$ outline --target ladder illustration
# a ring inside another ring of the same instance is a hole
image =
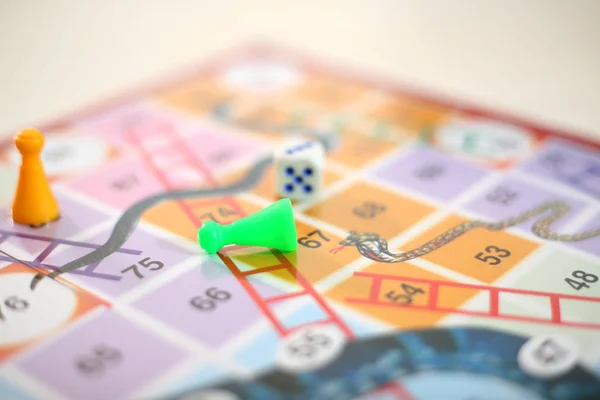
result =
[[[53,238],[25,233],[19,233],[10,231],[0,230],[0,244],[12,237],[35,240],[48,243],[46,247],[32,260],[24,260],[33,266],[43,269],[55,270],[60,267],[42,262],[60,245],[63,245],[80,248],[95,249],[101,246],[100,245]],[[95,270],[102,261],[89,264],[86,268],[72,270],[69,274],[79,275],[108,280],[118,281],[122,280],[122,276],[95,272]],[[140,255],[142,251],[121,248],[115,251],[118,253],[136,255]],[[0,254],[0,261],[14,262],[13,259]]]
[[[146,165],[166,189],[172,190],[181,188],[184,183],[206,181],[213,186],[217,186],[217,182],[212,176],[207,168],[198,160],[183,141],[177,128],[168,120],[145,114],[138,118],[131,118],[123,121],[124,133],[131,145],[138,150]],[[194,201],[184,200],[177,200],[178,205],[197,228],[202,224],[204,213],[197,211],[210,203],[214,202],[214,198],[207,201],[199,200]],[[217,201],[230,205],[234,213],[241,215],[241,208],[235,203],[231,197],[225,197]]]
[[[289,260],[280,253],[272,252],[280,263],[268,267],[242,272],[228,256],[218,254],[280,334],[285,336],[291,332],[305,326],[328,323],[334,323],[348,338],[353,336],[350,330],[325,302],[307,279],[302,276]],[[183,168],[188,171],[197,171],[212,187],[218,187],[218,183],[209,170],[194,155],[183,142],[177,128],[169,121],[143,117],[135,120],[124,121],[125,134],[132,145],[137,148],[152,172],[167,189],[175,189],[180,182],[173,178],[173,171],[177,168]],[[298,296],[309,296],[318,304],[327,316],[325,320],[310,322],[288,329],[271,309],[271,305],[279,301]],[[288,270],[302,288],[301,292],[264,299],[246,278],[250,275],[270,272],[277,270]],[[229,204],[233,210],[240,218],[244,216],[244,212],[237,202],[231,197],[226,197],[220,199],[178,200],[179,206],[196,228],[200,227],[203,221],[197,210],[201,207],[217,202]],[[169,162],[162,160],[152,151],[153,147],[171,155]],[[232,248],[221,252],[225,253]]]
[[[232,246],[223,249],[219,254],[219,256],[237,278],[263,312],[272,323],[276,330],[283,336],[285,336],[298,329],[309,325],[334,324],[348,337],[352,338],[353,334],[347,326],[340,319],[312,286],[308,280],[302,276],[289,260],[280,252],[276,250],[270,250],[274,257],[277,259],[278,263],[271,265],[246,271],[241,271],[234,262],[227,254],[232,251],[243,249],[243,247],[237,246]],[[290,328],[286,327],[273,311],[271,307],[280,301],[305,296],[312,298],[326,315],[325,319],[314,321]],[[295,292],[264,298],[259,293],[249,281],[247,277],[263,273],[269,273],[275,271],[288,271],[291,276],[295,277],[296,283],[300,285],[301,289]]]
[[[600,313],[600,298],[518,289],[497,287],[436,280],[359,272],[355,272],[353,276],[371,278],[372,282],[368,298],[346,298],[345,300],[350,303],[373,305],[394,308],[407,308],[493,318],[522,321],[534,323],[549,324],[583,328],[600,329],[600,323],[569,321],[564,321],[561,312],[561,300],[575,300],[594,303],[598,303],[598,309]],[[550,318],[502,314],[499,305],[499,298],[501,293],[517,294],[535,296],[549,299],[551,314]],[[457,307],[443,307],[438,304],[439,289],[443,287],[481,290],[489,293],[489,311],[478,311],[461,309]],[[384,280],[426,284],[429,289],[425,292],[428,296],[426,304],[420,305],[410,303],[406,304],[396,302],[388,296],[389,301],[380,299],[381,287]]]

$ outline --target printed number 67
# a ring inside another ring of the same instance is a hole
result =
[[[509,257],[512,254],[508,250],[499,248],[495,246],[489,246],[485,248],[485,253],[493,253],[491,252],[497,253],[497,256],[487,255],[485,257],[483,251],[475,255],[475,258],[490,265],[497,265],[501,262],[500,258]]]

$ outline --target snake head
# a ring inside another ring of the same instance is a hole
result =
[[[347,246],[353,246],[358,244],[360,239],[360,235],[355,231],[349,231],[348,236],[347,234],[346,238],[339,242],[340,245]]]

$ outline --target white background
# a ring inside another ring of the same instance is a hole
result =
[[[257,0],[253,1],[115,0],[0,0],[0,132],[8,136],[24,126],[33,125],[148,83],[246,42],[264,39],[312,53],[335,62],[428,88],[437,92],[502,110],[536,121],[600,138],[600,0],[465,0],[313,1]]]

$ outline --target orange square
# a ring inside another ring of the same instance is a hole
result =
[[[30,283],[37,272],[28,267],[18,264],[10,264],[0,270],[0,328],[3,332],[0,336],[0,360],[33,344],[58,333],[67,326],[92,309],[105,303],[91,294],[59,278],[55,281],[51,279],[41,280],[35,290],[30,290]]]
[[[377,318],[400,328],[412,328],[433,326],[449,313],[445,311],[436,311],[436,307],[458,308],[473,295],[477,294],[476,290],[467,290],[443,286],[443,282],[453,283],[445,278],[408,263],[388,265],[381,262],[368,267],[362,272],[400,279],[382,279],[378,290],[376,280],[371,276],[353,275],[326,292],[326,296],[344,304],[358,311]],[[434,286],[438,289],[434,299],[431,293]],[[418,278],[417,282],[410,280],[410,278]]]
[[[264,103],[254,101],[246,107],[241,107],[236,113],[234,119],[238,122],[245,126],[261,126],[272,127],[272,130],[280,132],[292,126],[301,125],[308,117],[304,111],[298,108],[293,108],[277,103],[270,102]]]
[[[339,242],[344,238],[318,229],[314,226],[297,221],[296,226],[297,226],[298,244],[296,267],[311,283],[315,283],[360,257],[359,252],[349,251],[334,252],[334,250],[339,247]]]
[[[396,128],[405,130],[416,135],[420,133],[423,128],[431,127],[438,124],[449,115],[450,110],[437,106],[413,99],[403,99],[392,99],[368,113],[367,116],[376,120],[377,122],[386,124]]]
[[[196,115],[205,115],[215,107],[226,102],[230,102],[234,96],[233,94],[215,81],[209,78],[200,78],[195,80],[185,82],[180,85],[162,92],[156,95],[160,101],[166,104],[183,110]]]
[[[472,231],[467,232],[439,248],[422,257],[423,258],[486,283],[492,283],[534,251],[539,245],[520,237],[515,236],[503,231],[491,231],[481,228],[477,228]],[[439,236],[466,221],[464,218],[454,215],[447,218],[410,242],[402,246],[403,251],[411,250]]]
[[[310,77],[291,93],[292,98],[304,101],[329,109],[338,109],[357,99],[361,96],[367,93],[367,89],[362,86],[338,79],[323,77]]]
[[[352,186],[312,206],[304,213],[320,219],[349,231],[366,232],[376,233],[389,240],[414,224],[434,210],[432,207],[413,200],[363,182],[358,182]]]
[[[313,285],[327,276],[360,257],[357,252],[351,251],[334,252],[342,238],[338,236],[319,229],[311,225],[296,221],[298,241],[299,245],[297,251],[283,254],[303,277]],[[258,248],[250,252],[228,252],[228,256],[235,260],[240,261],[255,268],[264,268],[279,264],[269,249]],[[296,277],[292,277],[280,270],[265,272],[291,283],[296,283]]]
[[[397,143],[391,139],[370,137],[366,135],[351,131],[349,132],[344,132],[340,142],[339,147],[329,154],[330,158],[350,167],[359,168],[363,167],[378,158],[398,147]]]
[[[142,218],[147,221],[196,242],[197,238],[197,230],[206,220],[213,220],[219,223],[229,223],[240,218],[240,214],[247,215],[254,213],[260,210],[261,208],[238,198],[235,197],[231,198],[205,199],[173,201],[168,201],[150,209],[144,214]]]

